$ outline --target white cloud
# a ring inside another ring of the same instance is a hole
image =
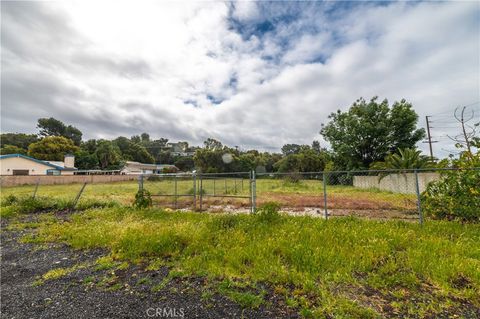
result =
[[[240,2],[231,7],[228,3],[216,2],[175,3],[151,2],[99,2],[10,3],[2,6],[2,131],[34,131],[37,117],[54,116],[78,127],[90,138],[137,134],[146,130],[153,136],[188,140],[197,144],[208,137],[216,137],[229,144],[243,147],[278,148],[285,143],[308,143],[319,138],[318,131],[330,112],[340,108],[345,109],[360,96],[367,98],[377,95],[394,100],[405,98],[413,103],[422,120],[424,115],[444,112],[458,105],[480,100],[479,31],[479,3],[393,3],[385,6],[361,5],[333,14],[318,4],[287,21],[282,17],[300,3],[267,5],[254,2]],[[229,24],[229,18],[236,19],[252,30],[267,17],[276,27],[266,33],[241,34]],[[434,135],[446,134],[437,130]]]

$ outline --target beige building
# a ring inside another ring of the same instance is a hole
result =
[[[121,174],[153,174],[170,173],[174,173],[180,171],[175,165],[161,164],[150,164],[142,163],[131,161],[127,161],[123,169],[121,170]]]
[[[73,175],[77,168],[74,167],[74,155],[65,155],[63,162],[59,161],[46,161],[40,160],[21,154],[8,154],[6,155],[0,155],[0,167],[1,175]]]

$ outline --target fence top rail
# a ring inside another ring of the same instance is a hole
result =
[[[472,168],[431,168],[409,169],[397,169],[375,170],[349,170],[327,171],[322,171],[300,172],[273,172],[267,173],[269,172],[256,173],[257,176],[280,175],[292,175],[296,174],[301,175],[315,175],[327,174],[344,173],[342,174],[349,173],[363,173],[367,174],[376,173],[403,173],[426,172],[451,171],[458,171],[467,170],[480,171],[480,167],[474,167]]]
[[[168,177],[172,177],[193,176],[215,176],[222,175],[220,176],[237,175],[245,175],[249,176],[251,172],[247,171],[248,172],[232,172],[212,173],[202,173],[198,172],[194,173],[192,172],[178,173],[174,173],[146,174],[140,174],[138,175],[147,176],[151,176]]]
[[[230,172],[212,173],[197,173],[197,175],[207,176],[211,176],[224,175],[222,176],[229,175],[248,175],[252,173],[249,171],[245,172]]]
[[[384,173],[399,173],[430,172],[453,171],[465,171],[469,170],[476,171],[480,171],[480,167],[473,167],[469,168],[430,168],[408,169],[397,169],[375,170],[347,170],[325,171],[295,172],[258,172],[254,174],[257,176],[267,176],[271,175],[275,176],[286,175],[292,175],[296,174],[301,175],[311,175],[332,174],[361,174]],[[123,176],[136,177],[141,176],[146,177],[150,176],[169,177],[177,177],[210,176],[214,177],[216,176],[243,175],[250,176],[251,172],[247,171],[248,172],[233,172],[211,173],[194,173],[190,172],[178,173],[144,174],[133,175],[133,174],[122,175],[116,174],[92,174],[90,175],[107,176]],[[57,178],[61,179],[66,177],[70,178],[78,176],[88,176],[86,175],[44,175],[40,174],[20,175],[9,175],[1,174],[0,177],[40,177]]]

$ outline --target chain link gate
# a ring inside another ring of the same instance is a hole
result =
[[[183,209],[188,208],[198,211],[207,210],[220,204],[226,200],[228,205],[243,207],[248,206],[250,212],[254,212],[256,208],[256,190],[255,171],[249,172],[219,173],[195,173],[167,174],[159,174],[139,175],[138,181],[139,185],[139,190],[145,189],[149,192],[155,205],[163,207],[169,207],[173,209]]]

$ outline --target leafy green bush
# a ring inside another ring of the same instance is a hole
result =
[[[273,202],[268,202],[264,204],[257,210],[256,215],[256,217],[259,221],[264,222],[272,222],[276,221],[281,217],[279,213],[280,205],[279,203]]]
[[[18,202],[18,198],[15,195],[11,194],[7,196],[1,201],[1,205],[2,207],[6,206],[10,206]]]
[[[452,165],[460,170],[448,171],[442,174],[442,179],[429,184],[422,196],[422,204],[424,212],[428,215],[434,218],[445,219],[457,219],[467,221],[480,222],[480,151],[475,154],[465,150],[462,154],[459,159],[453,161]]]
[[[152,201],[151,194],[148,190],[142,189],[137,192],[135,196],[135,200],[133,204],[134,207],[139,208],[146,208],[152,206]]]
[[[467,221],[480,221],[480,170],[472,170],[449,171],[442,174],[442,180],[430,183],[427,188],[422,197],[422,206],[425,213],[433,218],[446,219],[459,219]]]

